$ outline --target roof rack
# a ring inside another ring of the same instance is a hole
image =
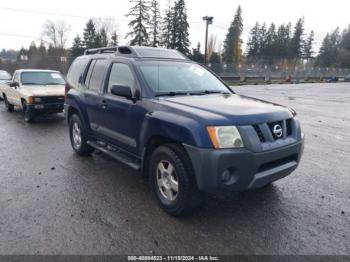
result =
[[[89,49],[84,52],[85,55],[102,54],[107,53],[114,54],[117,56],[124,56],[138,58],[150,58],[167,59],[184,60],[188,60],[188,58],[178,51],[176,50],[159,48],[139,46],[115,46],[113,47],[97,48],[93,49]]]
[[[86,55],[95,54],[110,53],[114,53],[118,51],[118,47],[116,46],[112,46],[114,47],[109,47],[99,48],[89,49],[85,50],[84,54]]]

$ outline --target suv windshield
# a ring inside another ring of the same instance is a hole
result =
[[[5,72],[0,72],[0,80],[10,80],[11,79],[11,75],[9,73]]]
[[[157,61],[140,61],[139,66],[144,78],[151,89],[158,95],[173,95],[200,94],[223,93],[230,93],[227,87],[211,73],[203,67],[199,65],[191,63],[181,62]]]
[[[24,85],[63,85],[66,83],[65,82],[60,73],[56,72],[22,72],[21,75],[21,83]]]

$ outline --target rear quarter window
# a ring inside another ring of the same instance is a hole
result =
[[[71,88],[78,88],[79,80],[80,77],[82,76],[89,61],[89,59],[85,58],[77,58],[72,64],[70,67],[67,77],[67,82]]]

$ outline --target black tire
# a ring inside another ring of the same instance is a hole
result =
[[[86,143],[89,139],[89,138],[80,118],[78,114],[73,114],[70,119],[69,124],[69,132],[71,144],[73,149],[78,155],[83,156],[89,156],[94,150],[94,148],[93,148]],[[80,131],[80,137],[81,141],[79,145],[76,143],[73,137],[73,129],[76,125],[79,127]]]
[[[28,108],[26,103],[25,100],[22,104],[23,112],[23,114],[25,122],[29,123],[33,123],[35,118],[35,116],[33,112]]]
[[[6,95],[2,96],[4,97],[5,106],[8,112],[13,112],[14,110],[14,106],[8,102]]]
[[[201,201],[201,195],[197,186],[191,161],[185,151],[180,145],[174,144],[167,144],[156,149],[153,153],[150,160],[150,169],[149,173],[150,175],[149,179],[152,190],[160,205],[167,213],[173,216],[180,216],[189,214],[197,207],[198,207]],[[160,173],[158,167],[162,162],[166,163],[168,162],[173,166],[176,175],[178,191],[174,200],[170,201],[164,196],[163,191],[158,184]]]

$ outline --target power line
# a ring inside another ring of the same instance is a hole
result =
[[[29,9],[14,8],[12,7],[0,6],[0,10],[1,9],[13,12],[20,12],[36,14],[45,15],[49,15],[67,17],[85,19],[89,19],[94,17],[88,16],[78,15],[74,14],[60,13],[44,11],[40,11]],[[115,18],[116,21],[126,22],[130,22],[129,21],[128,19],[116,18]],[[202,21],[190,21],[187,23],[194,24],[202,24]],[[220,26],[216,24],[215,26],[219,28],[227,30],[226,29],[226,28],[222,26]]]

